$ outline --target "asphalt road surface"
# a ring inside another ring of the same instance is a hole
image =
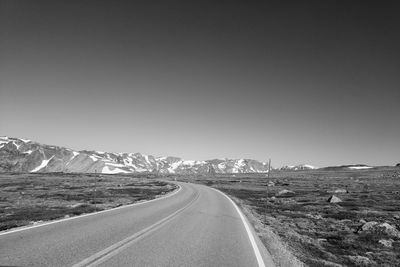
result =
[[[168,196],[152,201],[102,212],[58,221],[47,224],[0,233],[0,266],[147,266],[240,266],[244,267],[261,266],[274,266],[268,253],[253,233],[249,224],[238,209],[230,199],[220,192],[202,185],[179,183],[180,189]]]

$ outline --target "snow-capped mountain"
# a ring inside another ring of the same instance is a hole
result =
[[[217,159],[201,161],[185,160],[175,157],[156,157],[139,153],[112,153],[96,151],[77,151],[62,147],[46,145],[34,142],[30,140],[7,137],[0,137],[0,172],[64,172],[103,173],[135,173],[148,172],[164,174],[226,173],[264,173],[268,172],[268,164],[249,159]]]
[[[284,166],[279,169],[281,170],[308,170],[317,169],[317,167],[310,165],[304,164],[300,164],[302,165],[290,166]]]

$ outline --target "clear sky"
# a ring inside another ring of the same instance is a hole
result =
[[[0,135],[27,138],[40,142],[73,148],[117,152],[140,152],[158,156],[165,155],[178,156],[186,159],[249,158],[265,161],[271,158],[274,166],[305,163],[320,166],[359,163],[380,165],[400,163],[400,11],[395,1],[278,1],[256,5],[243,0],[241,4],[231,1],[184,1],[180,2],[168,1],[84,1],[0,1]]]

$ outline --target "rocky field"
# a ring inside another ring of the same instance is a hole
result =
[[[382,167],[365,170],[338,170],[278,171],[271,173],[270,178],[265,175],[220,175],[213,177],[192,177],[192,180],[217,188],[229,194],[249,213],[261,238],[281,266],[293,266],[293,262],[300,263],[286,260],[292,254],[308,266],[400,266],[400,167]],[[279,246],[273,244],[281,241],[289,251],[288,256],[279,255]]]
[[[177,186],[172,184],[142,176],[105,175],[95,174],[74,174],[48,173],[46,174],[0,174],[0,231],[24,225],[36,224],[45,221],[73,216],[111,208],[155,198],[159,196],[175,190]]]

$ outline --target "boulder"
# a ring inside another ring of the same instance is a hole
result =
[[[382,239],[377,242],[385,247],[389,247],[388,248],[392,247],[393,240],[392,239],[386,240],[388,239]]]
[[[332,195],[327,201],[330,203],[338,203],[342,202],[342,200],[334,195]]]
[[[386,234],[387,236],[400,239],[400,231],[396,229],[396,227],[385,222],[386,223],[380,223],[373,221],[369,221],[371,222],[367,222],[360,227],[357,232],[357,233],[366,232],[382,232]]]
[[[356,255],[358,256],[348,256],[349,260],[356,266],[368,266],[375,265],[376,263],[368,258],[364,256],[360,256]]]
[[[357,232],[369,231],[373,229],[375,225],[376,226],[379,223],[375,221],[369,221],[371,222],[367,222],[363,224]]]
[[[384,222],[386,223],[382,223],[378,225],[377,224],[377,228],[383,230],[388,236],[393,237],[400,238],[400,233],[396,228],[395,226],[389,225],[391,224]]]

